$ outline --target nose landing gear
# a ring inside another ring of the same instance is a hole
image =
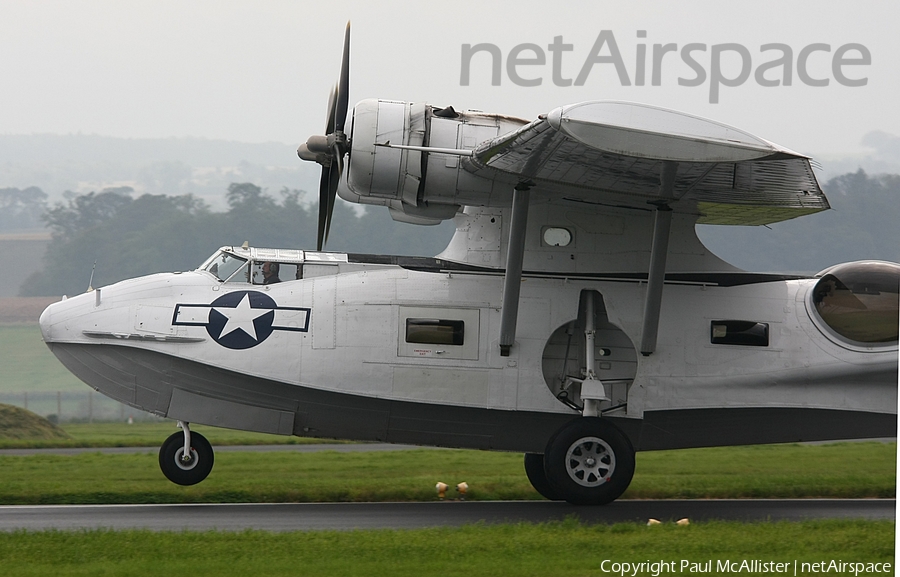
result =
[[[172,482],[181,485],[187,486],[196,484],[202,481],[209,475],[214,463],[214,455],[212,447],[205,437],[198,433],[190,431],[188,423],[179,421],[178,424],[184,431],[172,434],[162,445],[159,452],[159,464],[164,475]]]

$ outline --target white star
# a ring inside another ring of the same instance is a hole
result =
[[[249,294],[245,294],[238,306],[233,308],[227,307],[220,308],[215,306],[215,310],[226,317],[227,321],[219,337],[219,339],[237,330],[242,330],[249,336],[255,340],[258,340],[255,328],[253,321],[258,318],[268,313],[272,309],[253,309],[250,305]]]

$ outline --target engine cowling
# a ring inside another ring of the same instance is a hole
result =
[[[490,205],[509,194],[509,186],[495,187],[495,181],[469,173],[461,167],[462,159],[457,155],[436,152],[392,148],[380,145],[386,144],[454,149],[471,149],[481,142],[498,135],[500,131],[515,128],[518,124],[497,116],[470,112],[458,113],[451,108],[437,108],[427,104],[370,99],[358,103],[353,110],[350,133],[351,148],[346,179],[337,190],[341,198],[350,202],[388,206],[394,219],[419,224],[436,224],[455,215],[463,205]]]
[[[409,204],[416,205],[417,194],[423,175],[421,163],[422,153],[418,151],[395,149],[375,144],[390,144],[422,146],[425,138],[425,106],[402,102],[370,99],[360,102],[354,109],[352,119],[350,161],[347,182],[350,191],[361,197],[405,201]]]
[[[423,158],[426,154],[420,151],[392,148],[375,144],[393,144],[417,146],[428,146],[428,118],[433,112],[429,105],[385,100],[367,99],[355,105],[352,118],[350,162],[345,188],[340,186],[338,192],[343,199],[353,202],[388,206],[395,220],[420,224],[436,224],[452,216],[460,209],[454,202],[425,201],[424,194],[426,167]]]

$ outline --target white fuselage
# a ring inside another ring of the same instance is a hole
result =
[[[125,281],[51,305],[40,318],[45,341],[72,371],[103,393],[139,408],[180,420],[277,433],[365,438],[447,445],[527,450],[552,426],[580,414],[580,381],[586,376],[583,295],[592,295],[597,309],[593,374],[605,385],[608,398],[599,405],[603,414],[620,422],[638,448],[869,436],[895,419],[897,403],[897,343],[858,347],[841,341],[819,326],[811,309],[811,291],[819,279],[741,272],[723,263],[690,238],[674,248],[664,289],[656,351],[647,357],[637,353],[647,279],[624,264],[645,261],[649,247],[608,215],[603,229],[587,230],[581,216],[546,210],[528,226],[539,233],[549,221],[568,223],[578,243],[563,249],[535,244],[526,255],[514,348],[504,357],[497,346],[503,286],[503,212],[469,210],[442,259],[397,258],[390,264],[383,259],[293,251],[299,278],[268,285],[250,284],[250,276],[237,275],[225,283],[207,270],[155,275]],[[716,330],[735,322],[764,327],[765,341],[715,341]],[[822,415],[851,415],[850,424],[836,430]],[[507,439],[492,429],[499,421],[512,430]],[[722,423],[743,423],[728,435],[721,432]],[[682,416],[695,428],[683,437]],[[810,427],[798,425],[799,415],[809,415]],[[759,434],[748,425],[766,421]]]

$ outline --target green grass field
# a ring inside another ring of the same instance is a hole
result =
[[[793,562],[798,561],[798,575],[811,574],[802,570],[802,563],[835,560],[868,563],[893,563],[893,522],[825,521],[793,523],[756,523],[710,522],[678,527],[670,524],[650,527],[635,523],[587,526],[571,520],[557,523],[443,528],[406,531],[300,532],[276,534],[257,531],[184,533],[139,531],[21,532],[0,534],[0,562],[5,576],[57,575],[106,575],[135,576],[184,574],[223,577],[243,575],[288,576],[439,576],[443,577],[608,575],[614,563],[675,562],[675,573],[691,574],[681,561],[700,563],[722,560],[739,563],[745,560],[787,563],[793,575]],[[639,575],[653,575],[650,567]]]
[[[0,325],[0,364],[3,368],[3,373],[0,377],[0,393],[19,392],[44,392],[67,391],[78,392],[88,390],[84,384],[64,368],[43,342],[39,327],[35,325]]]
[[[436,500],[434,486],[439,480],[454,486],[463,480],[470,485],[470,500],[540,499],[524,475],[522,454],[475,451],[421,449],[389,452],[355,453],[324,452],[316,453],[279,452],[275,453],[218,452],[212,474],[198,486],[182,487],[168,482],[159,470],[156,448],[137,454],[107,454],[0,456],[0,504],[101,503],[408,501]],[[635,479],[622,498],[863,497],[892,497],[895,493],[895,445],[872,442],[815,446],[795,445],[739,447],[638,453]]]
[[[61,428],[73,438],[67,440],[36,440],[0,439],[0,449],[17,448],[78,447],[158,447],[170,435],[180,430],[174,421],[166,420],[159,422],[136,422],[131,425],[121,422],[81,423],[63,423]],[[191,425],[191,430],[203,434],[218,446],[233,445],[336,443],[341,441],[332,441],[234,430],[202,425]]]

